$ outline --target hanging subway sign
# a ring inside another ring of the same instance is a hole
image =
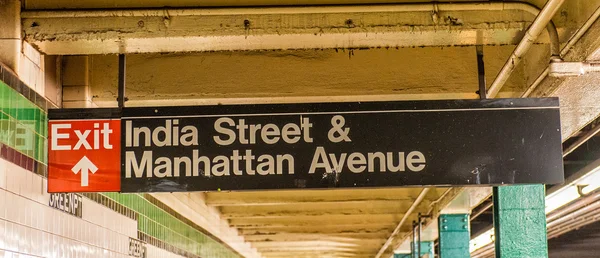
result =
[[[442,185],[490,185],[530,183],[556,184],[564,181],[562,158],[558,98],[538,99],[465,100],[291,104],[199,106],[188,107],[125,108],[121,110],[52,110],[49,115],[55,124],[62,119],[97,119],[109,116],[120,120],[120,191],[125,192],[160,192],[316,188],[337,188]],[[96,143],[101,142],[102,134],[98,133]],[[52,178],[52,161],[48,178]],[[57,130],[54,134],[68,137]],[[97,177],[99,170],[88,178]],[[116,161],[96,160],[101,163]],[[95,138],[89,133],[89,141]]]

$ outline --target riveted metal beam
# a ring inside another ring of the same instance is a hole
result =
[[[470,257],[469,248],[470,235],[469,218],[469,214],[443,214],[438,218],[439,232],[439,254],[441,258],[466,258]]]

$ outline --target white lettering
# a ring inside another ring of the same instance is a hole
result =
[[[280,134],[279,128],[276,125],[272,124],[268,124],[263,127],[263,128],[261,132],[261,137],[263,141],[264,142],[268,144],[274,144],[278,142],[280,138],[278,135]]]
[[[417,172],[421,171],[426,167],[425,163],[426,161],[424,156],[422,152],[417,151],[413,151],[408,154],[407,159],[407,167],[411,170]],[[414,164],[417,163],[417,165]]]
[[[215,121],[214,126],[215,131],[219,133],[224,134],[228,136],[228,138],[222,139],[218,136],[214,136],[213,138],[216,143],[220,145],[226,146],[232,144],[236,139],[236,135],[234,131],[230,129],[226,128],[225,128],[221,125],[226,122],[229,126],[234,126],[235,124],[233,120],[229,118],[220,118]]]
[[[79,130],[74,130],[75,133],[78,138],[78,142],[76,144],[73,149],[76,150],[81,149],[79,148],[83,145],[84,148],[87,149],[93,149],[87,141],[87,138],[90,133],[90,130],[85,130],[83,133]]]
[[[295,124],[290,124],[283,125],[282,132],[282,137],[285,142],[289,144],[293,144],[298,142],[300,139],[301,132],[299,127]]]
[[[327,173],[331,173],[332,169],[330,165],[324,148],[322,147],[317,147],[312,160],[310,168],[308,173],[311,174],[315,173],[316,169],[319,168],[324,168]]]
[[[154,171],[154,175],[159,178],[170,177],[172,177],[172,167],[171,160],[168,158],[164,157],[160,157],[156,159],[155,164]]]
[[[126,178],[132,178],[132,169],[136,178],[142,178],[145,170],[148,178],[152,177],[152,166],[153,166],[151,162],[152,158],[152,151],[144,151],[142,157],[141,161],[139,165],[135,156],[135,151],[127,151],[126,154],[125,162]]]
[[[71,146],[69,145],[59,145],[58,142],[59,139],[66,139],[70,138],[68,133],[58,133],[59,129],[70,129],[72,125],[68,124],[52,124],[51,127],[52,138],[51,139],[51,149],[54,150],[71,150]]]
[[[354,152],[349,155],[348,158],[347,164],[350,171],[354,173],[360,173],[364,171],[366,167],[365,162],[366,164],[366,160],[365,157],[362,153]]]
[[[114,147],[110,144],[109,140],[110,138],[110,134],[112,134],[113,130],[109,128],[109,123],[104,123],[104,126],[102,130],[101,129],[101,133],[103,137],[103,148],[106,149],[111,149]]]

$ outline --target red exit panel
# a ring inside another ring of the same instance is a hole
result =
[[[48,192],[103,192],[120,191],[120,163],[121,123],[119,119],[104,119],[100,120],[62,120],[50,121],[48,126],[49,134],[48,143],[49,147],[48,160]]]

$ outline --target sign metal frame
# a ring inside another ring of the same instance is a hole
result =
[[[121,119],[121,192],[154,192],[328,188],[438,186],[465,186],[544,183],[549,184],[561,183],[564,179],[558,98],[541,98],[536,99],[501,99],[367,102],[276,104],[197,106],[173,107],[135,107],[100,109],[73,109],[53,110],[49,112],[49,120]],[[261,165],[270,168],[260,170]]]

